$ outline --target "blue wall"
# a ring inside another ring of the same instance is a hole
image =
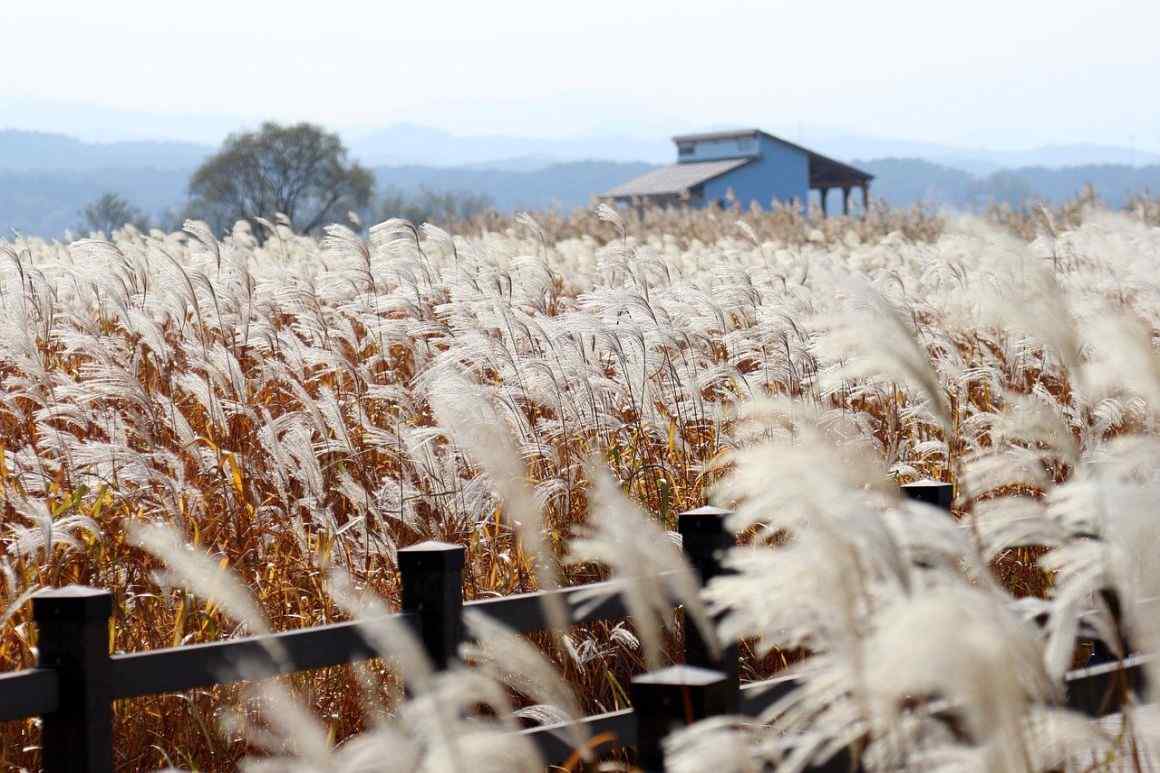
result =
[[[759,135],[761,157],[740,168],[704,183],[703,200],[706,204],[725,199],[728,190],[732,189],[735,198],[743,209],[748,209],[754,201],[764,209],[771,209],[773,199],[788,204],[796,199],[803,208],[807,205],[809,190],[809,163],[807,153]]]

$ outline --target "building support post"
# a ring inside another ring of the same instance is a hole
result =
[[[860,185],[862,197],[863,217],[865,218],[869,213],[869,183],[867,182]]]
[[[843,215],[848,217],[850,213],[849,205],[850,201],[850,195],[851,189],[848,187],[842,187]]]
[[[820,203],[821,213],[823,218],[827,217],[827,196],[829,189],[828,187],[819,187],[820,199]]]

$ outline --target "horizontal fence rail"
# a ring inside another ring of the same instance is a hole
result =
[[[30,669],[0,674],[0,721],[10,721],[50,713],[56,710],[58,705],[59,683],[56,671],[49,669]]]
[[[532,633],[548,629],[549,622],[545,607],[549,597],[555,596],[561,600],[569,614],[569,621],[573,626],[627,617],[628,613],[620,593],[624,582],[600,582],[573,587],[519,594],[489,599],[476,600],[464,603],[463,608],[483,613],[518,633]],[[608,594],[597,602],[592,599],[592,594]],[[577,608],[581,606],[589,607],[580,614]]]
[[[331,624],[295,631],[138,653],[109,655],[107,634],[113,599],[107,591],[72,586],[42,592],[33,598],[33,615],[39,631],[39,667],[0,675],[0,722],[36,716],[42,717],[42,756],[45,773],[102,773],[113,770],[112,701],[259,679],[366,660],[382,655],[366,631],[376,619]],[[518,633],[531,633],[549,628],[545,601],[556,596],[574,625],[621,619],[629,616],[620,592],[631,579],[463,602],[462,573],[466,550],[461,546],[427,541],[398,551],[403,611],[389,616],[417,634],[434,665],[443,670],[456,660],[463,637],[463,611],[482,613]],[[594,738],[614,739],[617,746],[633,749],[644,770],[663,770],[662,739],[674,728],[705,717],[723,714],[757,716],[797,689],[808,675],[798,673],[740,686],[736,647],[727,647],[715,658],[695,627],[687,626],[684,633],[684,664],[634,677],[631,687],[632,708],[577,719]],[[1146,656],[1135,656],[1071,672],[1066,676],[1067,706],[1096,718],[1119,711],[1128,693],[1142,691]],[[686,555],[704,583],[725,572],[720,559],[734,539],[724,524],[729,511],[705,506],[680,515],[678,525]],[[564,734],[569,723],[523,729],[549,765],[563,765],[577,756]],[[953,497],[950,485],[926,482],[902,487],[905,496],[949,511]],[[815,771],[849,771],[854,761],[846,751],[811,769]]]
[[[1122,710],[1125,686],[1137,692],[1146,666],[1152,660],[1151,656],[1135,655],[1114,663],[1073,670],[1065,674],[1066,707],[1094,718],[1116,713]],[[741,713],[748,716],[757,716],[797,689],[805,675],[794,673],[744,685],[741,689]]]
[[[382,656],[362,630],[375,624],[374,618],[273,634],[112,656],[113,699],[125,699],[267,678],[303,671],[363,661]],[[618,594],[624,583],[604,582],[575,587],[466,602],[461,608],[485,614],[518,633],[533,633],[549,627],[544,608],[548,596],[557,596],[565,603],[570,624],[578,625],[624,618],[628,614],[622,598]],[[420,617],[412,612],[389,616],[405,623],[417,634],[421,633]],[[598,602],[588,599],[593,591],[610,593]],[[582,604],[587,607],[581,615],[575,611]],[[54,674],[32,671],[37,676]]]
[[[1148,655],[1135,655],[1119,661],[1076,670],[1069,673],[1064,680],[1067,693],[1066,707],[1095,718],[1117,713],[1123,708],[1124,700],[1128,693],[1142,693],[1144,686],[1145,669],[1152,656]]]
[[[381,655],[362,633],[363,626],[374,624],[374,619],[313,627],[301,630],[212,643],[112,656],[113,698],[124,699],[267,678],[285,674],[362,661]],[[419,620],[414,614],[392,615],[417,630]]]
[[[603,735],[616,739],[617,746],[632,747],[637,744],[637,717],[632,708],[618,711],[584,717],[575,722],[563,722],[539,726],[522,730],[520,734],[529,737],[536,746],[546,764],[553,766],[562,766],[578,754],[566,736],[567,729],[577,724],[582,725],[588,732],[589,736],[595,738]]]

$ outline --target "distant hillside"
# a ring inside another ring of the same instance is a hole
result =
[[[1104,201],[1115,207],[1123,206],[1133,194],[1145,193],[1160,194],[1160,165],[1136,167],[1107,164],[1059,168],[1027,167],[997,172],[985,179],[981,195],[983,199],[990,195],[1014,205],[1026,197],[1041,197],[1053,202],[1060,202],[1077,194],[1087,184],[1091,184]],[[974,201],[980,200],[977,193]]]
[[[81,210],[106,192],[118,193],[156,218],[167,210],[179,208],[184,201],[190,170],[164,171],[145,169],[101,169],[88,172],[26,172],[0,171],[0,233],[7,234],[13,229],[23,233],[54,237],[62,235],[65,230],[77,227],[82,220]]]
[[[106,192],[117,193],[156,218],[183,206],[188,178],[206,148],[180,143],[83,143],[63,137],[20,132],[0,132],[0,232],[17,231],[55,237],[80,224],[82,208]],[[1056,169],[1033,167],[1003,170],[980,178],[958,169],[912,158],[884,158],[854,163],[877,176],[871,187],[872,195],[900,208],[917,203],[957,209],[979,209],[994,201],[1018,205],[1027,200],[1044,199],[1057,203],[1077,194],[1089,181],[1111,206],[1121,206],[1133,192],[1160,192],[1160,166],[1097,165]],[[486,194],[500,211],[557,209],[566,210],[590,205],[594,196],[655,167],[642,162],[582,161],[537,166],[539,162],[528,157],[524,163],[508,162],[451,167],[421,165],[381,166],[374,168],[379,196],[392,191],[411,196],[421,191]]]
[[[462,192],[481,193],[490,197],[498,210],[509,211],[520,209],[545,209],[554,207],[566,210],[589,205],[593,196],[652,169],[653,165],[636,162],[583,161],[553,165],[528,171],[466,167],[446,168],[418,166],[381,167],[374,169],[380,192],[392,188],[410,194],[425,189],[437,192]]]
[[[932,203],[961,203],[964,199],[964,193],[977,178],[964,171],[914,158],[887,158],[853,162],[855,166],[876,176],[870,187],[872,197],[883,200],[894,206],[905,207],[917,202]]]
[[[918,159],[983,177],[999,170],[1038,166],[1055,168],[1111,164],[1130,166],[1160,165],[1160,153],[1144,149],[1088,143],[1046,145],[1021,149],[997,150],[980,147],[965,147],[887,137],[876,137],[816,127],[806,127],[798,131],[785,134],[785,138],[840,160],[861,159]]]
[[[1091,167],[1112,165],[1141,167],[1160,164],[1160,154],[1130,148],[1090,144],[1075,144],[1071,145],[1052,145],[1023,150],[977,152],[973,154],[961,151],[953,151],[928,158],[939,163],[981,174],[986,174],[1006,169],[1038,168],[1045,167],[1054,169]]]
[[[1018,206],[1030,200],[1043,200],[1053,203],[1060,203],[1079,194],[1086,184],[1091,184],[1106,203],[1114,207],[1123,206],[1132,195],[1142,193],[1160,193],[1160,165],[1138,167],[1106,164],[1059,168],[1027,167],[1001,170],[982,177],[977,177],[957,169],[914,158],[889,158],[854,162],[857,166],[877,176],[871,187],[871,194],[895,206],[908,206],[917,203],[963,209],[980,209],[994,202]]]
[[[65,135],[13,130],[0,130],[0,170],[23,171],[64,171],[71,172],[94,171],[105,169],[150,168],[187,171],[194,168],[213,152],[213,148],[190,143],[163,141],[128,141],[105,143],[84,142]]]
[[[190,169],[95,169],[91,171],[0,171],[0,233],[15,229],[24,233],[57,236],[81,223],[81,209],[105,192],[116,192],[155,218],[170,210],[179,209],[184,201]],[[382,167],[375,170],[379,196],[391,189],[412,195],[424,189],[436,192],[462,192],[487,194],[498,209],[508,212],[520,209],[546,209],[555,207],[566,210],[589,205],[593,196],[653,168],[645,163],[575,162],[526,171],[479,168],[448,168],[417,166]]]

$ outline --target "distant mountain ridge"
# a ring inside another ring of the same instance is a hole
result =
[[[185,199],[186,186],[192,169],[105,169],[94,171],[0,171],[0,234],[13,230],[56,238],[81,223],[81,209],[105,192],[116,192],[156,218],[180,209]],[[486,194],[500,211],[558,209],[566,211],[589,205],[594,195],[653,168],[646,163],[582,162],[549,165],[531,170],[517,170],[459,167],[451,168],[423,166],[375,167],[377,195],[393,190],[413,195],[422,191]]]
[[[78,172],[105,169],[151,168],[173,170],[186,170],[194,168],[214,151],[213,147],[178,141],[131,140],[103,143],[87,142],[59,134],[6,129],[0,129],[0,170],[27,172],[40,170],[49,171]]]
[[[857,166],[875,175],[871,188],[872,195],[894,206],[906,207],[916,204],[945,208],[976,210],[993,203],[1004,203],[1014,206],[1037,200],[1059,203],[1075,196],[1089,183],[1109,206],[1122,208],[1134,194],[1160,194],[1160,165],[1140,166],[1102,164],[1057,168],[1030,166],[998,170],[984,177],[975,176],[961,170],[915,158],[886,158],[854,162]]]
[[[1116,146],[1092,144],[1056,144],[1013,150],[999,150],[984,148],[966,148],[934,143],[897,139],[873,137],[821,129],[806,129],[800,135],[786,138],[829,156],[848,162],[859,159],[912,158],[963,171],[982,178],[1001,169],[1036,167],[1054,168],[1111,164],[1134,166],[1160,165],[1160,153]]]
[[[545,138],[499,135],[464,135],[410,123],[399,123],[379,129],[342,132],[352,158],[370,167],[389,166],[474,167],[528,172],[555,164],[579,161],[639,162],[657,164],[671,163],[675,156],[669,136],[642,138],[610,134],[559,138]],[[882,138],[815,128],[788,133],[773,133],[845,162],[859,158],[917,158],[982,177],[1001,169],[1037,166],[1058,167],[1109,164],[1140,166],[1160,164],[1160,153],[1115,146],[1090,144],[1051,145],[1021,150],[974,149],[900,139]],[[181,141],[129,139],[111,142],[88,142],[64,134],[0,128],[0,169],[26,171],[35,169],[80,170],[121,167],[176,169],[194,167],[215,150],[212,145]]]
[[[154,218],[181,207],[185,199],[189,171],[165,169],[102,169],[86,171],[0,171],[0,234],[8,235],[12,231],[48,237],[60,237],[69,229],[75,229],[82,221],[81,210],[107,192],[118,193]]]
[[[637,162],[579,161],[551,165],[536,169],[491,169],[474,167],[386,166],[374,169],[379,191],[395,189],[407,194],[415,194],[425,189],[438,192],[468,192],[488,195],[497,209],[503,211],[557,209],[567,211],[592,204],[593,197],[623,182],[653,169],[654,165]]]
[[[57,237],[80,223],[82,208],[106,192],[118,193],[154,217],[180,210],[185,200],[188,179],[198,164],[214,150],[194,142],[110,141],[109,143],[85,142],[61,134],[0,130],[0,229]],[[391,189],[410,195],[422,191],[486,194],[500,211],[555,208],[566,210],[589,205],[595,195],[643,173],[655,165],[640,161],[556,160],[550,151],[567,145],[511,147],[506,140],[484,145],[489,153],[508,153],[490,160],[469,160],[482,152],[468,141],[443,132],[440,142],[469,143],[457,156],[447,151],[442,160],[460,159],[459,164],[373,164],[380,196]],[[898,207],[921,203],[936,207],[976,209],[996,200],[1017,204],[1027,199],[1062,201],[1092,183],[1110,205],[1121,206],[1133,192],[1160,192],[1160,165],[1091,164],[1064,168],[1027,165],[974,173],[950,163],[914,157],[869,156],[870,160],[833,153],[876,175],[870,194]],[[419,154],[425,130],[412,128],[412,146],[399,143],[400,155]],[[876,148],[906,150],[906,143],[880,144]],[[1030,157],[1058,158],[1050,148]],[[937,153],[939,146],[925,146],[926,152]]]

